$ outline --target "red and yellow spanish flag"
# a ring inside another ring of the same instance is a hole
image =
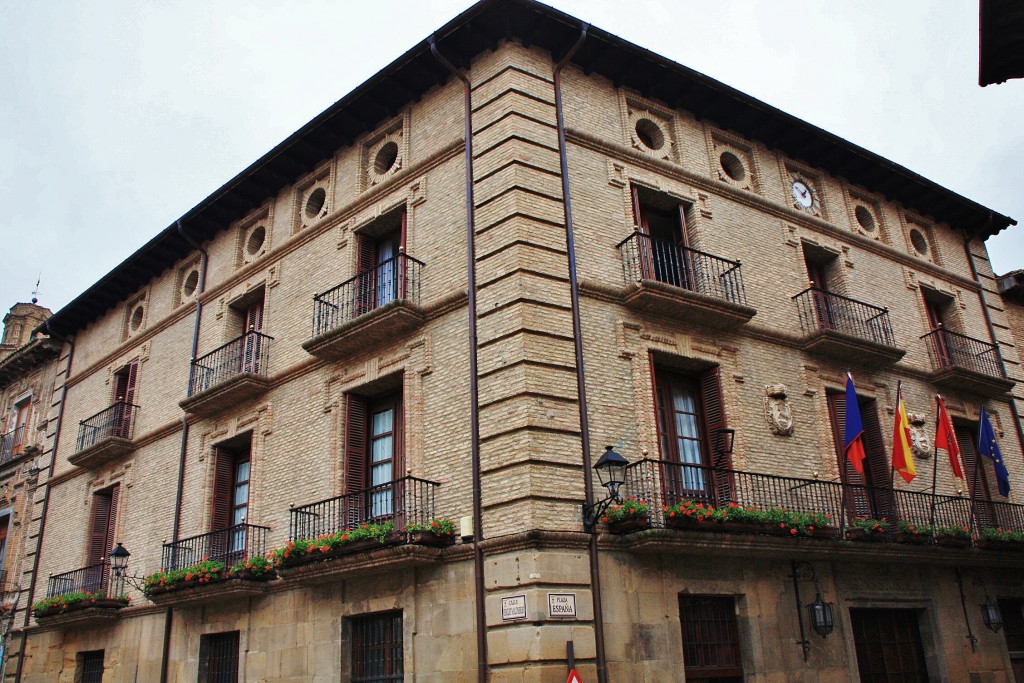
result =
[[[916,475],[916,471],[910,445],[910,425],[902,398],[900,381],[898,385],[893,442],[893,467],[903,478],[908,483],[912,481]]]
[[[945,449],[948,454],[951,467],[954,475],[963,480],[964,475],[959,462],[960,451],[952,423],[946,411],[942,397],[936,393],[938,408],[938,413],[935,443],[936,447]]]

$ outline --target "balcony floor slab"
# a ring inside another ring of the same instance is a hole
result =
[[[267,377],[253,373],[242,373],[180,401],[179,406],[186,411],[195,415],[206,417],[215,415],[230,407],[259,396],[266,392],[270,386],[270,382]]]

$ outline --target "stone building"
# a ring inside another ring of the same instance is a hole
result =
[[[484,0],[447,24],[236,176],[51,318],[47,328],[64,343],[53,466],[48,475],[32,601],[90,594],[67,608],[41,604],[16,659],[19,680],[562,681],[570,647],[583,681],[844,681],[903,674],[902,680],[1011,681],[1024,662],[1021,563],[1012,539],[986,530],[1024,531],[1022,437],[1013,394],[1021,360],[986,252],[985,240],[1015,222],[870,152],[554,9],[524,0]],[[607,444],[629,460],[622,508],[580,508],[605,498],[593,467]],[[889,464],[898,391],[908,409],[916,479],[893,478]],[[855,381],[866,459],[863,474],[844,455],[847,370]],[[963,452],[963,478],[935,448],[935,393],[942,392]],[[982,405],[991,418],[1012,488],[1000,496],[996,468],[975,447]],[[446,547],[417,526],[454,519],[460,541]],[[251,561],[277,549],[281,560],[272,581]],[[106,559],[116,544],[130,552],[124,579]],[[980,604],[1001,608],[1002,630],[987,629]],[[718,520],[691,521],[688,508],[717,510]],[[152,576],[149,598],[133,587]],[[648,514],[615,520],[635,506]]]

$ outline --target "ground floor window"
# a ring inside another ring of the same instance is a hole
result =
[[[1004,623],[1004,633],[1014,676],[1017,683],[1024,683],[1024,600],[1000,598],[998,602]]]
[[[200,640],[199,673],[198,679],[199,683],[238,683],[239,631],[203,635]]]
[[[859,608],[850,610],[851,621],[861,683],[927,683],[928,677],[919,625],[919,609],[904,609]]]
[[[82,683],[102,683],[104,664],[104,650],[81,652],[77,654],[77,670],[75,681]]]
[[[351,621],[352,645],[352,683],[379,683],[404,680],[402,612],[389,612],[356,618]]]
[[[679,601],[683,646],[683,658],[687,683],[742,683],[743,674],[734,598],[726,596],[701,596],[681,595]]]

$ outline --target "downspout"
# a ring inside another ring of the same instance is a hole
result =
[[[591,450],[586,389],[577,269],[574,242],[574,225],[572,213],[564,115],[560,72],[586,41],[590,24],[582,23],[577,41],[556,65],[553,73],[556,115],[566,235],[575,356],[585,495],[586,504],[593,505]],[[589,541],[589,558],[594,619],[595,645],[598,683],[608,683],[604,633],[601,583],[597,541],[597,534],[591,533]]]
[[[50,327],[50,323],[48,319],[43,325],[49,335],[69,344],[68,357],[63,379],[60,402],[56,422],[54,439],[40,519],[40,524],[33,561],[32,575],[27,595],[27,601],[18,658],[18,667],[14,683],[21,683],[28,636],[27,629],[30,623],[33,599],[37,582],[41,555],[41,550],[46,528],[46,522],[51,490],[49,480],[53,477],[63,421],[68,386],[75,347],[74,339],[62,337],[54,332]]]
[[[208,252],[185,233],[180,218],[176,224],[177,231],[184,241],[201,253],[199,276],[196,294],[196,308],[192,340],[189,379],[190,386],[197,351],[202,309],[202,296],[204,292],[208,261]],[[175,508],[172,532],[172,543],[179,539],[180,525],[180,514],[182,505],[189,426],[186,412],[182,417],[182,433],[180,445],[178,473],[175,502]],[[168,607],[165,614],[165,620],[160,675],[160,683],[167,683],[173,619],[173,607]]]
[[[477,365],[478,347],[476,297],[474,200],[473,178],[472,115],[471,86],[468,78],[440,53],[437,47],[435,34],[428,39],[432,55],[458,79],[462,82],[464,90],[465,184],[467,226],[466,230],[467,250],[467,274],[469,332],[471,457],[472,472],[473,532],[478,681],[484,683],[488,680],[487,628],[485,602],[483,538],[481,487],[478,375]]]
[[[996,350],[996,356],[1001,370],[1004,376],[1008,377],[1005,365],[988,308],[984,287],[979,276],[970,246],[970,237],[965,234],[964,248],[974,281],[979,285],[979,296],[981,300],[983,312],[990,338]],[[1022,428],[1020,415],[1016,403],[1016,398],[1011,394],[1010,406],[1018,439],[1022,452],[1024,452],[1024,428]],[[991,225],[994,215],[990,209],[988,219],[982,230],[983,233]]]

